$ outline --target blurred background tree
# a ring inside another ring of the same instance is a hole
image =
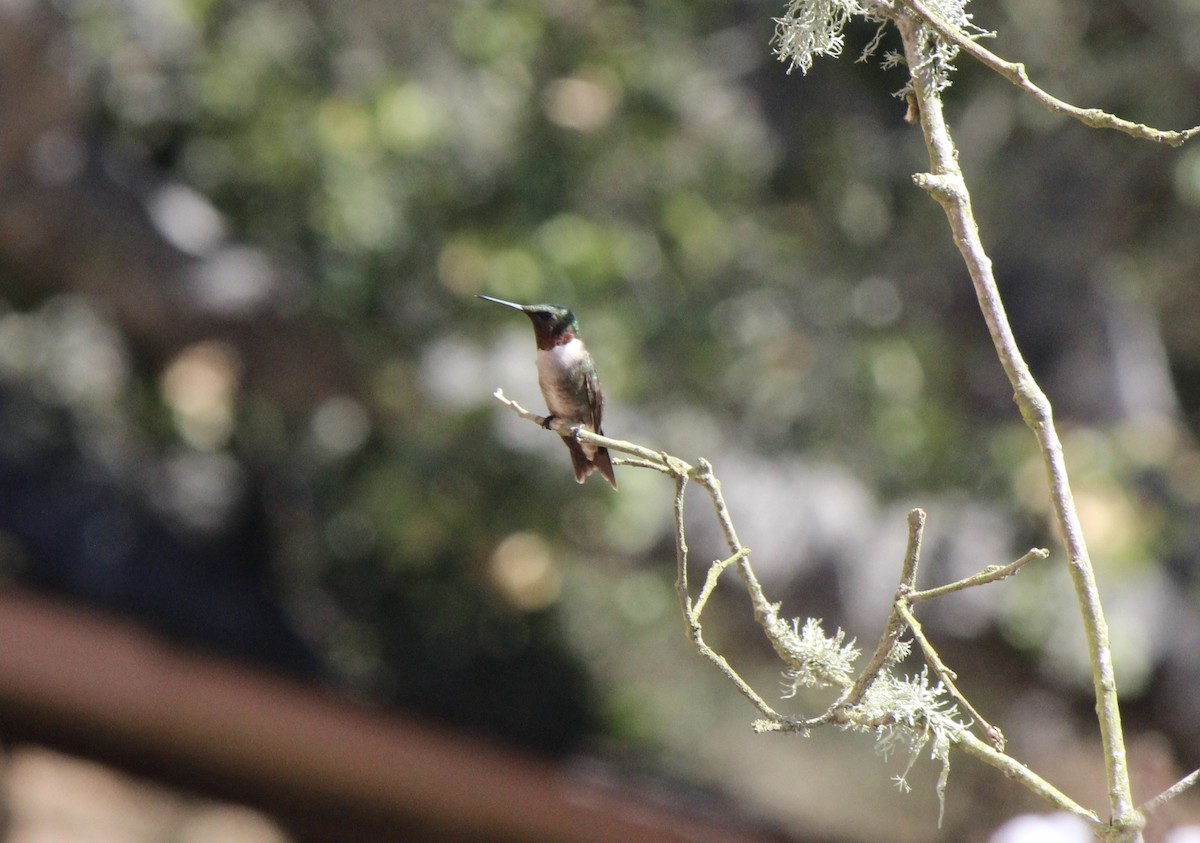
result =
[[[571,305],[601,370],[610,434],[715,462],[758,568],[793,614],[815,614],[873,641],[894,585],[909,504],[927,508],[926,575],[950,579],[1048,540],[1039,462],[995,360],[939,211],[909,180],[923,160],[920,135],[903,122],[902,72],[843,61],[791,78],[770,57],[771,7],[714,2],[194,0],[33,2],[3,7],[4,118],[0,154],[0,518],[10,579],[128,613],[182,639],[324,681],[352,693],[547,750],[604,749],[724,787],[785,822],[865,838],[931,839],[934,797],[891,795],[887,776],[841,746],[753,738],[749,710],[689,653],[673,600],[668,486],[626,471],[619,494],[596,481],[577,488],[561,445],[494,408],[494,387],[538,409],[529,325],[473,299],[476,293]],[[1197,766],[1200,459],[1194,436],[1200,416],[1200,147],[1170,152],[1053,118],[965,59],[947,101],[1019,339],[1058,412],[1108,611],[1133,733],[1170,742],[1163,765]],[[1026,62],[1041,85],[1067,99],[1168,128],[1200,123],[1200,11],[1184,0],[1008,3],[974,10],[1002,55]],[[996,591],[956,598],[930,613],[929,626],[1022,753],[1072,779],[1076,725],[1087,722],[1087,664],[1064,573],[1051,563]],[[990,807],[950,795],[945,839],[978,835],[1011,809],[989,790]],[[749,620],[729,611],[726,649],[771,671]],[[718,536],[697,537],[695,553],[720,557]],[[874,33],[851,28],[846,52],[853,57]],[[824,783],[797,793],[796,777],[818,770]],[[844,795],[849,770],[865,792]],[[863,817],[864,800],[889,807]]]

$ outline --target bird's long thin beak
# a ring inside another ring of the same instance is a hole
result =
[[[478,295],[479,298],[515,309],[525,312],[525,308],[523,305],[500,299],[484,295]]]

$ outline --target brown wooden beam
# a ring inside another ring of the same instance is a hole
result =
[[[0,734],[9,740],[33,740],[267,810],[309,839],[363,840],[537,841],[541,843],[739,843],[783,839],[708,815],[697,817],[613,780],[583,773],[586,765],[540,759],[479,739],[339,699],[327,692],[170,645],[135,624],[19,591],[0,591]]]

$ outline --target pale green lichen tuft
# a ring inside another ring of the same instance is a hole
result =
[[[826,636],[819,619],[809,618],[800,626],[799,619],[777,621],[773,638],[787,666],[784,672],[785,699],[794,696],[799,687],[847,687],[853,680],[853,666],[860,653],[853,640],[845,644],[845,632],[839,628],[833,636]]]
[[[894,780],[899,788],[906,793],[910,788],[906,778],[924,748],[930,745],[930,757],[941,765],[937,788],[939,803],[939,827],[941,822],[950,764],[950,749],[956,737],[968,729],[968,725],[959,721],[957,706],[947,698],[947,690],[941,682],[930,684],[927,669],[914,677],[899,677],[884,673],[870,686],[860,702],[846,713],[844,728],[875,734],[878,751],[886,758],[898,749],[909,754],[905,768]]]
[[[851,17],[861,16],[882,22],[883,18],[872,12],[875,4],[844,0],[790,0],[783,17],[775,19],[776,29],[773,41],[775,55],[787,64],[789,73],[798,68],[804,73],[808,73],[815,57],[823,55],[840,56],[844,43],[843,29]]]
[[[876,53],[881,43],[884,24],[902,12],[900,4],[884,0],[788,0],[784,15],[775,19],[776,29],[772,42],[774,54],[787,65],[789,73],[798,68],[803,73],[807,73],[818,56],[840,56],[844,46],[844,29],[847,22],[854,17],[882,25],[863,51],[860,60]],[[926,40],[922,54],[926,56],[935,90],[941,90],[949,86],[949,78],[959,48],[943,40],[927,27],[923,32]],[[966,11],[966,0],[925,0],[929,9],[948,24],[972,39],[989,37],[994,34],[981,29],[972,22],[972,15]],[[883,61],[885,67],[892,67],[903,61],[896,52],[887,52]]]

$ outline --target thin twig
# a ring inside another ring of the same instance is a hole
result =
[[[695,618],[698,622],[704,607],[716,586],[721,575],[730,565],[739,562],[749,554],[749,548],[743,548],[727,559],[713,562],[707,573],[705,582],[695,602],[692,610]]]
[[[838,708],[849,708],[857,705],[888,663],[905,629],[905,624],[894,605],[873,655],[854,683],[845,692],[834,705]],[[926,514],[922,509],[913,509],[908,516],[908,539],[902,569],[901,580],[896,599],[898,603],[914,586],[921,550]]]
[[[544,427],[546,418],[527,410],[514,400],[507,397],[502,388],[498,388],[492,393],[494,397],[503,404],[513,410],[522,418],[533,422],[539,426]]]
[[[693,470],[691,466],[680,460],[637,444],[596,434],[578,425],[573,426],[559,418],[552,418],[549,423],[549,428],[565,438],[574,438],[580,441],[586,441],[608,449],[628,454],[651,464],[660,470],[666,469],[671,473],[678,471],[688,472]],[[517,415],[542,427],[547,428],[547,418],[527,410],[516,401],[507,397],[501,388],[497,388],[492,396],[514,411]]]
[[[1200,769],[1197,769],[1154,798],[1144,803],[1139,809],[1142,814],[1147,816],[1200,781]]]
[[[908,513],[907,520],[909,531],[909,536],[904,559],[902,565],[899,590],[905,594],[911,593],[915,588],[923,536],[923,532],[927,517],[925,511],[919,508],[915,508]]]
[[[727,544],[731,552],[737,553],[742,546],[735,529],[721,490],[721,485],[714,473],[711,465],[707,460],[701,459],[698,464],[698,468],[694,475],[694,479],[708,491],[716,510],[716,514],[726,539]]]
[[[732,667],[725,658],[711,648],[704,640],[700,627],[689,619],[689,636],[698,652],[715,665],[720,672],[729,680],[746,699],[750,701],[767,720],[784,724],[791,720],[773,709]]]
[[[685,620],[690,626],[693,613],[688,580],[688,560],[689,550],[686,539],[684,515],[684,498],[688,477],[686,473],[676,476],[676,488],[673,505],[677,570],[676,588]]]
[[[976,722],[988,737],[992,746],[999,751],[1004,751],[1005,739],[1001,730],[988,722],[962,693],[956,684],[957,675],[947,667],[924,633],[923,628],[905,601],[901,599],[896,601],[895,611],[903,619],[921,648],[926,661],[953,698]]]
[[[1023,567],[1031,562],[1048,558],[1049,550],[1042,548],[1034,548],[1015,561],[1006,565],[993,565],[969,577],[937,587],[913,592],[908,596],[908,603],[915,603],[939,597],[969,588],[1002,580],[1014,575]]]
[[[639,458],[614,458],[612,461],[615,466],[628,466],[636,468],[642,468],[661,472],[670,476],[677,476],[677,472],[673,470],[670,466],[660,462],[653,462]]]
[[[1051,95],[1029,80],[1025,64],[1006,61],[985,48],[977,41],[951,24],[919,0],[897,0],[902,5],[910,10],[944,40],[954,45],[1028,94],[1051,112],[1064,114],[1090,127],[1118,131],[1136,138],[1178,147],[1200,132],[1200,126],[1180,131],[1161,130],[1123,119],[1097,108],[1080,108]]]
[[[702,628],[699,621],[699,609],[702,605],[694,607],[688,589],[688,552],[684,519],[684,497],[688,476],[686,472],[676,476],[676,491],[673,508],[676,532],[677,576],[677,590],[682,607],[688,635],[698,653],[714,664],[717,668],[759,711],[768,721],[783,722],[789,719],[774,710],[734,669],[725,658],[712,649],[704,640]],[[731,561],[744,559],[744,554],[740,548]]]
[[[740,555],[737,561],[739,575],[743,580],[751,601],[756,621],[766,632],[778,651],[779,646],[775,639],[778,619],[777,612],[778,607],[768,601],[755,574],[735,529],[722,492],[720,483],[707,460],[699,459],[697,468],[690,472],[692,478],[708,492],[731,553]]]
[[[1100,830],[1104,824],[1095,813],[1083,807],[1020,762],[983,741],[968,731],[964,730],[951,738],[959,749],[999,770],[1007,777],[1020,783],[1058,809],[1073,814],[1088,823],[1094,832]]]

